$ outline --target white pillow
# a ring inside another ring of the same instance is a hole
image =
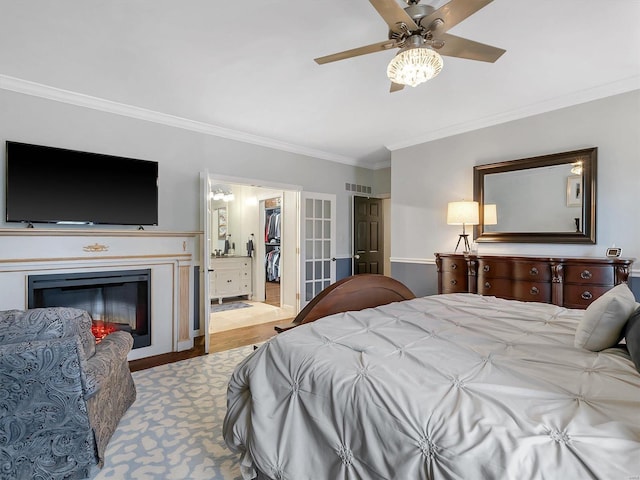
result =
[[[636,307],[636,302],[633,294],[626,284],[619,284],[591,303],[585,311],[584,315],[577,328],[575,336],[574,346],[592,351],[598,351],[615,346],[619,340],[624,326]]]

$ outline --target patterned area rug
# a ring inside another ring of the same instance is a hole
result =
[[[211,305],[210,313],[216,313],[226,311],[239,309],[244,308],[251,307],[253,305],[242,302],[232,302],[220,304],[216,303]]]
[[[226,409],[226,392],[228,380],[235,366],[254,350],[252,345],[224,352],[212,354],[132,373],[137,389],[137,398],[120,422],[107,448],[105,464],[101,471],[95,467],[90,478],[96,480],[110,479],[163,480],[241,480],[237,456],[226,448],[222,435],[222,424]]]

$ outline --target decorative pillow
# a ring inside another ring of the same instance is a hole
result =
[[[640,305],[638,307],[628,320],[625,331],[626,344],[629,352],[638,372],[640,372]]]
[[[593,351],[599,351],[616,345],[620,338],[625,324],[636,307],[634,295],[626,284],[619,284],[591,303],[585,311],[584,315],[577,328],[573,345]]]

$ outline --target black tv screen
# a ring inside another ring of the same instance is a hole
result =
[[[158,225],[158,163],[156,162],[7,141],[6,146],[6,222],[135,225]]]

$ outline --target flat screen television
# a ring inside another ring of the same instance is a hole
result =
[[[6,222],[76,224],[158,225],[158,162],[150,161],[7,141],[6,146]]]

